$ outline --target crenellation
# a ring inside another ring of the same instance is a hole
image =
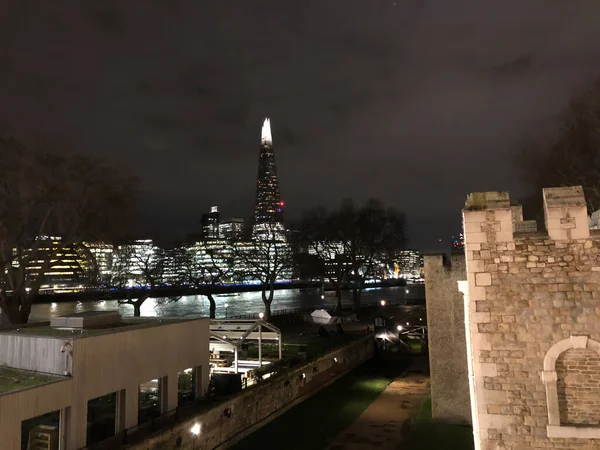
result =
[[[530,225],[523,226],[522,210],[511,205],[507,192],[476,193],[469,195],[463,211],[467,257],[466,263],[468,284],[467,313],[470,325],[467,343],[472,353],[471,370],[478,419],[472,420],[477,428],[474,433],[481,449],[562,448],[600,448],[600,308],[596,305],[600,296],[600,260],[598,256],[600,245],[600,229],[590,232],[585,199],[581,187],[543,189],[544,214],[547,233],[535,231]],[[505,422],[492,422],[492,418],[505,417]]]

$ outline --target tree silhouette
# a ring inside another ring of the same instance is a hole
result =
[[[43,146],[31,148],[5,135],[0,135],[0,237],[0,309],[12,324],[27,323],[31,309],[32,300],[37,296],[49,270],[65,249],[78,247],[82,242],[99,240],[110,241],[125,234],[132,221],[132,206],[136,191],[136,181],[108,162],[77,155],[68,155]],[[36,270],[28,270],[34,260],[36,264]]]
[[[559,127],[552,132],[535,137],[527,137],[513,152],[513,159],[523,178],[524,183],[532,190],[531,195],[523,200],[525,214],[531,208],[538,214],[537,218],[544,218],[540,215],[542,198],[541,193],[542,188],[582,185],[590,213],[600,208],[600,78],[589,89],[572,99],[560,117]]]

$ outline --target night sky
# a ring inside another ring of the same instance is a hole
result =
[[[223,217],[250,216],[253,207],[262,118],[271,116],[276,157],[287,218],[298,218],[303,209],[320,204],[333,208],[346,196],[361,201],[372,196],[406,212],[412,247],[433,249],[439,237],[448,238],[459,230],[460,210],[469,191],[508,189],[516,198],[523,189],[507,157],[522,135],[551,125],[572,94],[585,87],[600,73],[600,2],[555,0],[483,1],[447,0],[153,0],[134,1],[0,0],[0,121],[22,140],[43,139],[57,143],[72,151],[104,156],[131,169],[142,180],[142,209],[154,231],[164,236],[180,236],[197,229],[200,215],[212,205],[219,205]]]

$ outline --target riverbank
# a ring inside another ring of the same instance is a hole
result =
[[[81,301],[101,301],[131,298],[139,298],[146,289],[108,289],[106,290],[90,290],[82,292],[53,294],[41,294],[35,297],[33,303],[55,303]],[[213,295],[236,294],[250,292],[261,292],[261,285],[227,285],[205,286],[201,289],[195,289],[188,287],[172,287],[159,289],[155,290],[153,297],[172,297],[196,295],[204,295],[209,293]],[[293,289],[304,290],[322,290],[323,284],[316,282],[290,282],[286,283],[275,283],[275,290]],[[403,287],[407,285],[406,281],[402,279],[396,280],[385,280],[381,282],[368,284],[365,288]],[[324,291],[329,292],[334,290],[332,286],[326,283],[324,287]],[[349,291],[352,287],[345,287],[343,291]]]

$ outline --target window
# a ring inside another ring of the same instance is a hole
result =
[[[22,450],[49,448],[55,449],[59,448],[60,434],[60,411],[55,411],[50,413],[27,420],[22,422],[22,429],[21,446]]]
[[[179,406],[195,402],[195,383],[196,371],[192,368],[188,368],[183,371],[178,373],[178,404]]]
[[[93,399],[88,401],[87,426],[87,446],[90,446],[113,436],[114,436],[116,427],[116,393],[114,392],[107,395]]]
[[[160,379],[156,379],[143,383],[139,385],[138,412],[138,423],[146,422],[160,416],[161,412],[160,391]]]

